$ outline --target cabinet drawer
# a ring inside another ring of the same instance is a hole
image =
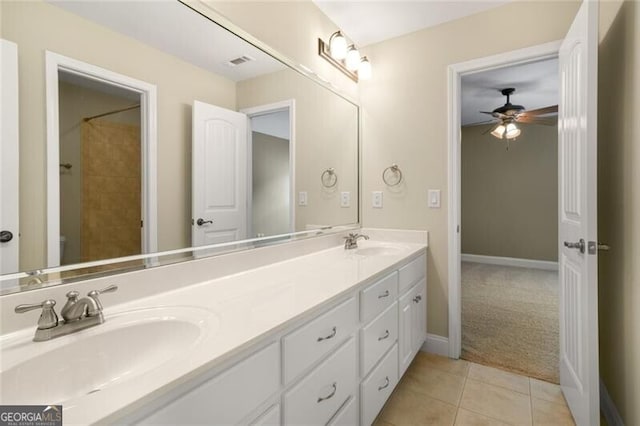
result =
[[[395,302],[369,324],[362,328],[361,334],[362,350],[362,375],[365,376],[387,350],[396,342],[398,335],[398,304]]]
[[[328,424],[327,426],[355,426],[359,424],[359,407],[356,396],[352,396],[348,401],[344,403],[340,410]]]
[[[358,312],[356,298],[351,298],[283,338],[284,366],[284,382],[288,383],[316,361],[339,344],[354,331],[358,322]]]
[[[192,390],[158,410],[140,423],[147,424],[210,424],[214,418],[216,423],[223,424],[235,424],[247,416],[280,388],[280,357],[279,344],[275,342]]]
[[[408,288],[418,280],[421,278],[426,276],[426,255],[422,255],[399,270],[399,292],[402,293],[402,291]]]
[[[351,338],[325,361],[315,369],[284,395],[284,424],[326,424],[335,414],[347,399],[356,389],[357,377],[356,339]]]
[[[250,424],[253,426],[279,426],[281,422],[280,421],[280,404],[276,404],[272,406],[255,420]]]
[[[366,379],[361,383],[362,424],[367,425],[371,425],[390,395],[397,383],[398,377],[398,358],[397,345],[394,345],[381,362]]]
[[[363,322],[367,322],[381,312],[388,306],[391,305],[396,298],[398,293],[398,273],[394,271],[393,273],[371,285],[361,292],[361,318]]]

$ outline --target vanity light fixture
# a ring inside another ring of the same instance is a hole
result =
[[[322,39],[318,38],[318,54],[350,78],[357,83],[359,79],[366,80],[371,78],[371,64],[366,57],[360,57],[360,53],[355,45],[348,45],[346,39],[339,30],[331,35],[328,43],[325,43]]]
[[[347,42],[345,38],[340,31],[336,31],[336,32],[332,34],[329,40],[329,47],[330,53],[332,58],[336,60],[342,60],[346,58],[348,53]]]

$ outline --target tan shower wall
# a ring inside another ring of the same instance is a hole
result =
[[[141,207],[141,187],[140,126],[97,120],[82,123],[82,152],[83,172],[82,193],[83,197],[82,220],[82,261],[89,261],[137,254],[141,253],[141,234],[140,229]]]

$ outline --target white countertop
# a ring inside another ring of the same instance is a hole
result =
[[[101,332],[100,328],[106,326],[111,318],[126,317],[127,312],[156,307],[191,307],[201,309],[212,319],[213,330],[207,330],[195,345],[187,348],[176,358],[144,373],[122,377],[112,385],[107,385],[100,391],[63,402],[65,424],[82,424],[115,420],[125,411],[130,412],[203,372],[218,365],[251,345],[292,324],[314,314],[359,285],[371,281],[425,250],[426,244],[401,242],[392,244],[397,248],[393,253],[365,256],[336,247],[228,276],[110,307],[104,309],[106,324],[46,342],[30,343],[28,356],[35,356]],[[24,351],[15,359],[11,359],[11,349],[19,342],[30,341],[34,329],[28,329],[2,336],[0,345],[5,355],[2,364],[5,371],[17,362],[24,362]],[[3,385],[0,404],[13,403],[9,398],[10,390]],[[381,244],[373,241],[360,241],[360,247],[375,247]],[[36,404],[55,402],[31,401]]]

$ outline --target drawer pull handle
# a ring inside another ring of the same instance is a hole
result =
[[[386,290],[386,291],[378,296],[379,299],[387,297],[390,295],[389,290]]]
[[[390,335],[390,334],[389,330],[386,330],[384,335],[378,338],[378,341],[381,341],[388,338]]]
[[[318,337],[317,340],[319,342],[330,339],[336,336],[337,330],[338,329],[334,326],[332,330],[332,333],[325,337]]]
[[[378,387],[378,391],[380,391],[388,387],[390,383],[388,376],[386,376],[385,379],[385,384],[381,386]]]
[[[337,388],[337,382],[334,382],[332,385],[333,390],[332,391],[330,394],[325,397],[319,397],[317,401],[317,403],[327,400],[331,398],[336,394]]]

